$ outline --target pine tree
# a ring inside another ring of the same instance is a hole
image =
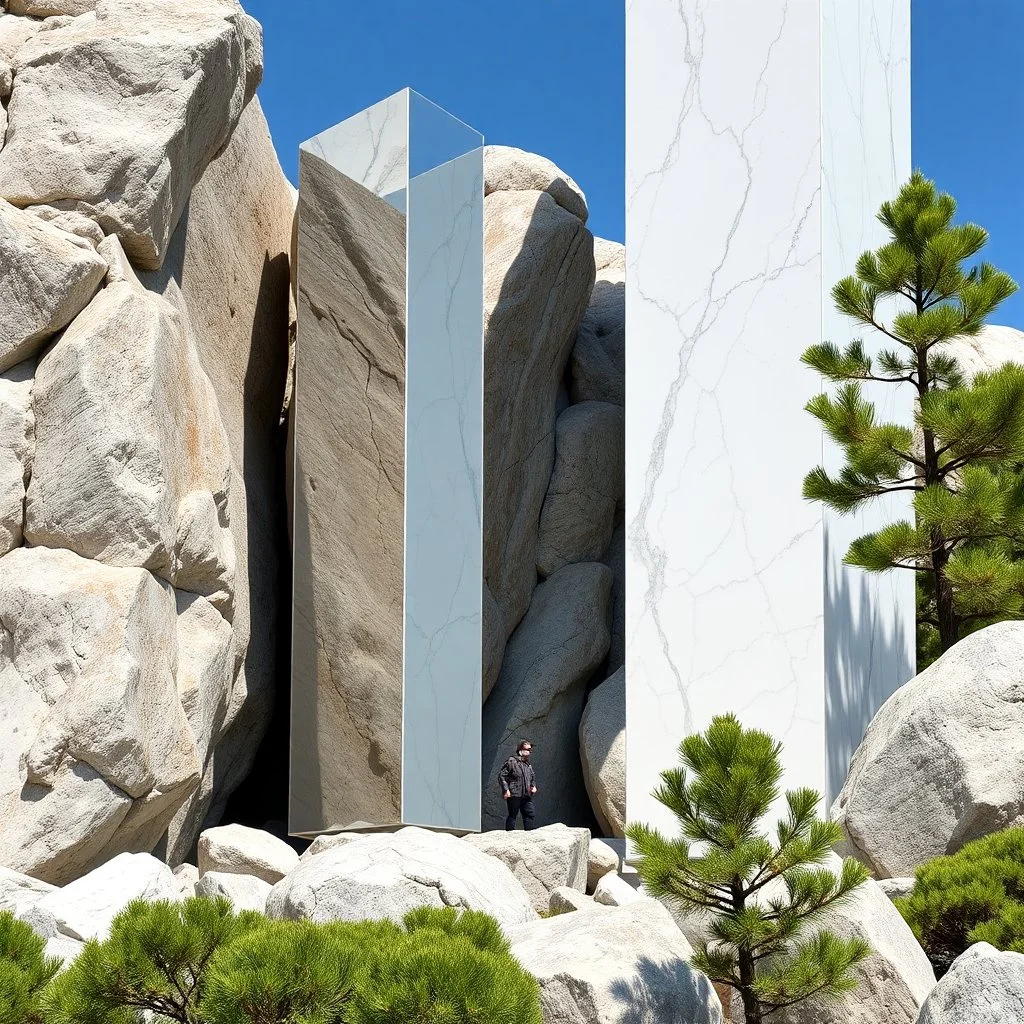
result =
[[[716,717],[705,733],[688,736],[679,747],[683,767],[663,771],[655,797],[677,817],[682,834],[674,840],[645,825],[631,824],[626,831],[642,858],[637,868],[644,886],[654,896],[685,911],[709,915],[710,940],[698,945],[691,964],[714,982],[738,990],[748,1024],[761,1024],[767,1015],[815,996],[828,999],[856,985],[850,970],[867,955],[868,948],[862,940],[839,938],[825,929],[800,937],[829,908],[842,903],[868,877],[865,867],[846,858],[838,875],[822,865],[841,836],[839,825],[817,818],[818,794],[809,788],[786,792],[787,818],[778,822],[773,839],[759,830],[761,822],[779,796],[781,745],[764,732],[744,729],[734,715]]]
[[[147,1014],[182,1024],[203,1024],[199,1008],[213,954],[264,922],[263,916],[250,910],[235,915],[229,900],[193,897],[181,903],[134,901],[115,917],[106,940],[88,942],[68,969],[54,979],[44,997],[46,1024],[133,1024],[145,1020]]]
[[[29,925],[16,919],[6,910],[0,913],[0,1024],[40,1024],[42,1019],[40,1004],[43,991],[60,968],[61,959],[45,957],[45,941],[34,933]]]
[[[1011,364],[967,382],[941,344],[956,337],[976,335],[999,304],[1018,290],[1013,279],[986,263],[966,271],[963,265],[984,247],[989,235],[976,224],[953,224],[956,202],[916,171],[894,201],[884,203],[877,217],[891,235],[887,244],[859,256],[855,274],[838,282],[831,293],[837,309],[859,325],[883,335],[886,347],[873,359],[859,339],[842,349],[828,341],[806,350],[802,360],[838,386],[834,395],[820,394],[806,406],[845,453],[846,464],[835,477],[819,466],[805,478],[804,496],[847,514],[880,495],[911,491],[916,521],[897,521],[852,542],[845,562],[874,572],[902,568],[916,571],[921,577],[919,621],[936,634],[939,654],[972,629],[1024,612],[1024,565],[1016,557],[1024,538],[1024,368]],[[917,436],[908,425],[879,422],[874,404],[862,396],[863,381],[912,387],[915,394]],[[890,305],[901,310],[887,320],[880,311]]]

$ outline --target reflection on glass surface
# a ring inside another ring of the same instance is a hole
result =
[[[415,824],[459,830],[479,829],[482,557],[482,137],[413,91],[406,89],[302,144],[300,155],[295,418],[294,565],[290,832],[304,834],[351,828]]]

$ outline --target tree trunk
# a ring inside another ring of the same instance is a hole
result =
[[[945,574],[945,568],[949,557],[944,546],[944,539],[938,531],[933,531],[933,549],[932,560],[936,610],[941,652],[944,653],[959,640],[959,622],[954,609],[953,589]]]
[[[743,1005],[746,1024],[762,1024],[763,1018],[760,1002],[755,993],[753,987],[755,976],[755,965],[751,954],[741,949],[738,952],[738,966],[741,983],[739,990]]]

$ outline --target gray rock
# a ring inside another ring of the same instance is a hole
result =
[[[179,699],[174,674],[176,659],[176,618],[173,591],[144,569],[112,567],[80,557],[67,549],[19,548],[0,558],[0,620],[5,626],[6,641],[0,650],[0,689],[4,694],[5,728],[0,754],[0,863],[60,885],[124,850],[151,850],[170,819],[200,777],[195,739]]]
[[[908,896],[912,893],[915,886],[916,881],[914,877],[899,877],[895,878],[883,879],[878,881],[878,885],[887,896],[892,900],[894,900]]]
[[[616,907],[628,905],[642,899],[650,898],[641,893],[616,873],[609,873],[600,878],[596,884],[593,896],[595,902],[602,905]]]
[[[419,828],[405,828],[390,834],[373,834],[302,861],[288,876],[274,886],[267,901],[267,914],[273,918],[348,921],[389,919],[400,922],[407,911],[420,906],[455,906],[483,911],[495,917],[505,928],[537,918],[528,893],[501,861],[450,835],[433,833]]]
[[[35,423],[31,398],[35,364],[29,360],[0,374],[0,556],[21,545],[23,536],[25,492],[30,473],[34,448],[34,431]]]
[[[950,355],[955,358],[960,368],[969,378],[979,372],[992,371],[1009,362],[1024,363],[1024,332],[1012,327],[987,324],[976,335],[958,337],[934,347],[936,354]]]
[[[601,560],[613,571],[612,602],[612,620],[611,643],[608,654],[607,669],[609,677],[624,664],[625,660],[625,531],[623,522],[619,522],[614,529],[609,549]]]
[[[578,218],[558,205],[548,192],[532,191],[493,191],[484,201],[485,230],[484,575],[495,604],[485,616],[485,649],[490,659],[484,666],[485,687],[496,678],[495,659],[527,611],[536,581],[535,563],[540,514],[553,466],[556,397],[569,353],[593,284],[593,249],[591,236]]]
[[[192,188],[211,159],[224,147],[241,113],[253,77],[262,66],[253,50],[259,36],[239,7],[186,0],[176,3],[154,3],[150,0],[98,0],[94,14],[38,34],[20,48],[8,114],[10,124],[6,144],[0,154],[0,195],[18,205],[45,202],[79,210],[96,219],[107,232],[117,232],[134,263],[150,269],[159,267]]]
[[[615,673],[598,686],[588,695],[579,727],[579,740],[584,782],[595,814],[603,830],[610,835],[621,838],[624,834],[626,774],[625,755],[625,669],[621,666]]]
[[[483,727],[484,764],[483,791],[483,827],[500,828],[506,815],[498,781],[498,771],[524,735],[533,741],[533,761],[538,778],[537,823],[586,823],[590,816],[579,757],[578,727],[584,704],[586,680],[608,652],[611,572],[599,563],[580,563],[562,568],[538,586],[528,613],[507,646],[499,680],[484,708]]]
[[[201,834],[198,843],[198,867],[201,878],[210,872],[252,875],[272,885],[284,877],[298,865],[299,857],[295,850],[282,840],[264,831],[237,824],[229,824],[208,829]]]
[[[620,244],[595,237],[596,280],[589,304],[583,316],[568,365],[569,391],[572,402],[599,401],[625,406],[625,248]]]
[[[305,851],[300,855],[300,860],[305,860],[333,848],[342,846],[361,838],[361,833],[342,832],[333,834],[325,834],[316,837]]]
[[[587,876],[587,891],[592,893],[598,881],[610,872],[617,872],[621,865],[621,859],[619,853],[605,841],[599,838],[592,838],[589,844],[588,853]]]
[[[572,912],[599,909],[599,905],[589,896],[577,889],[565,886],[560,886],[552,890],[550,894],[547,909],[549,916]]]
[[[936,985],[924,1003],[917,1024],[1016,1024],[1024,1019],[1024,954],[1008,951],[1000,951],[987,943],[976,943],[954,961],[950,969]]]
[[[555,888],[568,887],[584,892],[586,884],[590,832],[584,828],[571,828],[561,824],[553,824],[529,831],[508,831],[499,830],[467,835],[464,840],[485,853],[502,861],[522,884],[530,896],[535,910],[539,913],[549,909],[550,895]]]
[[[877,883],[868,879],[845,904],[828,908],[814,926],[844,938],[861,938],[869,944],[869,955],[855,970],[858,986],[834,1000],[811,999],[777,1013],[781,1024],[915,1024],[922,1004],[936,982],[932,967],[907,924]],[[840,859],[832,855],[827,865],[834,871],[839,871]],[[770,886],[763,891],[766,899],[772,895]]]
[[[280,450],[268,440],[278,436],[288,361],[290,288],[288,259],[294,210],[290,187],[280,167],[258,99],[248,102],[225,149],[209,164],[190,194],[188,212],[173,235],[161,272],[140,274],[141,283],[177,308],[192,337],[203,369],[211,384],[227,440],[232,475],[226,513],[235,554],[232,649],[235,668],[230,700],[221,728],[213,735],[200,790],[184,804],[166,850],[172,861],[188,855],[206,821],[218,822],[227,799],[248,773],[273,709],[281,603],[288,601],[288,588],[282,586],[282,543],[287,517],[280,473]]]
[[[195,895],[210,898],[225,897],[231,902],[236,912],[251,910],[263,913],[266,908],[266,902],[272,886],[261,878],[248,874],[211,871],[201,876],[195,886]]]
[[[59,16],[68,16],[75,17],[96,9],[97,0],[8,0],[7,6],[12,14],[44,18]]]
[[[56,886],[0,865],[0,911],[7,911],[19,917],[46,895],[55,890]]]
[[[585,195],[573,179],[563,172],[551,161],[541,156],[508,146],[487,146],[484,151],[485,195],[500,191],[542,191],[550,194],[557,204],[585,223],[589,215]]]
[[[61,934],[80,940],[107,938],[113,918],[134,899],[179,901],[181,897],[179,886],[167,865],[146,853],[135,854],[123,853],[83,876],[44,897],[37,906],[52,915]]]
[[[173,874],[180,887],[182,897],[187,898],[195,895],[196,891],[196,886],[200,877],[198,869],[195,865],[188,863],[182,863],[172,869]]]
[[[87,305],[106,275],[106,262],[96,251],[96,246],[0,199],[0,307],[4,312],[0,322],[0,372],[37,354],[47,340],[64,327]]]
[[[147,568],[181,588],[205,596],[228,618],[232,610],[235,557],[232,534],[226,528],[231,471],[226,438],[215,396],[180,316],[169,303],[126,281],[107,286],[40,360],[33,387],[36,447],[26,501],[25,537],[31,544],[65,548],[109,564]]]
[[[958,849],[971,840],[1024,821],[1024,668],[1024,623],[1004,621],[967,636],[889,698],[877,712],[853,758],[847,780],[832,809],[832,817],[845,829],[849,851],[866,863],[877,877],[909,876],[923,862]]]
[[[556,422],[555,464],[541,512],[537,551],[537,571],[542,578],[570,563],[600,560],[607,550],[612,537],[616,510],[624,500],[624,413],[622,407],[600,402],[585,402],[567,407]]]
[[[693,951],[664,908],[654,900],[640,900],[628,906],[596,912],[562,914],[514,929],[510,934],[513,955],[539,980],[544,1024],[721,1024],[721,1004],[710,982],[688,965]]]

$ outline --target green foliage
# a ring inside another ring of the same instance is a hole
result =
[[[61,959],[45,957],[45,941],[34,933],[30,926],[16,919],[9,912],[3,911],[0,915],[0,1024],[38,1024],[42,1020],[40,1006],[42,992],[60,968]]]
[[[895,902],[933,963],[941,972],[974,942],[985,941],[1001,949],[1024,953],[1024,828],[1010,828],[971,842],[952,855],[937,857],[917,869],[913,893]]]
[[[184,1024],[198,1024],[203,1020],[198,1010],[215,951],[262,924],[262,915],[248,911],[236,915],[227,899],[212,900],[195,897],[181,903],[133,901],[114,919],[107,939],[88,942],[73,963],[52,982],[44,998],[46,1024],[134,1024],[144,1019],[144,1011]]]
[[[408,912],[402,921],[409,934],[425,929],[432,929],[453,936],[465,937],[477,950],[502,955],[510,955],[510,945],[497,921],[486,913],[470,910],[460,910],[454,907],[437,908],[424,906]]]
[[[538,985],[510,955],[509,945],[496,921],[484,913],[422,907],[407,914],[403,928],[391,922],[344,922],[272,921],[249,911],[235,916],[228,901],[193,898],[181,904],[134,902],[114,920],[108,940],[88,943],[68,971],[49,982],[59,963],[41,964],[42,943],[26,926],[14,921],[14,940],[7,941],[7,921],[0,915],[0,943],[11,951],[0,963],[0,1024],[138,1024],[146,1019],[193,1024],[379,1024],[402,1021],[432,1024],[541,1024]],[[31,1016],[32,1001],[46,982],[43,1017]],[[26,982],[6,983],[17,967],[30,979]]]
[[[351,1024],[529,1024],[542,1024],[538,983],[509,954],[478,947],[468,934],[428,927],[417,927],[400,941],[382,949],[371,961],[352,1008]],[[471,931],[479,939],[481,932]]]
[[[882,336],[884,348],[872,358],[859,338],[843,348],[829,342],[812,345],[801,358],[836,386],[834,393],[817,395],[806,406],[845,455],[845,464],[836,475],[819,466],[804,479],[804,496],[848,514],[878,496],[902,491],[913,493],[914,521],[897,521],[852,542],[845,561],[875,573],[905,568],[923,576],[919,590],[920,652],[926,662],[971,631],[995,621],[1024,615],[1024,573],[1017,558],[1024,534],[1024,367],[1010,364],[967,382],[941,344],[960,335],[976,335],[1001,302],[1018,290],[1014,280],[986,263],[968,270],[962,266],[986,245],[988,234],[975,224],[953,224],[956,202],[916,171],[895,200],[882,205],[878,218],[889,232],[890,242],[858,258],[855,274],[838,282],[831,295],[838,311]],[[863,397],[864,381],[915,389],[917,434],[902,424],[879,422],[874,403]],[[900,309],[886,321],[882,308]]]
[[[292,921],[269,921],[232,944],[223,948],[211,963],[209,984],[201,1007],[203,1019],[210,1024],[343,1024],[351,1019],[351,1005],[360,973],[364,970],[366,961],[403,938],[400,930],[395,924],[370,922],[318,924]]]
[[[683,766],[663,772],[655,797],[678,818],[681,836],[669,839],[647,825],[631,824],[626,831],[642,857],[637,870],[651,895],[685,910],[709,914],[712,940],[698,946],[691,963],[713,981],[739,990],[748,1024],[758,1024],[767,1014],[810,998],[834,996],[855,985],[850,970],[868,954],[863,941],[842,939],[822,930],[807,938],[800,934],[829,908],[842,903],[868,876],[865,868],[852,859],[845,860],[838,876],[822,865],[842,835],[838,825],[817,818],[818,793],[806,788],[785,793],[788,813],[770,836],[761,830],[761,822],[779,795],[781,745],[765,732],[744,729],[733,715],[716,717],[705,733],[688,736],[679,747]]]

